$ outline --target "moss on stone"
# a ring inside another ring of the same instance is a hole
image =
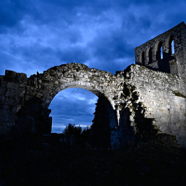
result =
[[[172,91],[175,95],[181,97],[186,98],[186,96],[182,94],[181,93],[176,91]]]
[[[119,105],[119,108],[122,109],[123,109],[124,105]]]

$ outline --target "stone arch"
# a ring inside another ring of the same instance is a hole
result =
[[[113,91],[108,92],[109,87],[104,85],[107,84],[114,75],[108,72],[102,71],[95,69],[91,69],[89,68],[85,65],[78,63],[77,64],[73,63],[67,63],[69,64],[54,67],[50,69],[49,69],[42,74],[38,74],[37,80],[36,91],[35,93],[37,97],[41,98],[43,107],[47,109],[50,104],[50,103],[55,96],[57,94],[61,91],[68,88],[82,88],[87,90],[99,97],[99,96],[104,95],[109,101],[113,107],[114,110],[114,105],[113,100],[109,93]],[[34,77],[30,77],[31,79]]]
[[[68,88],[82,88],[90,91],[98,97],[104,97],[107,110],[109,114],[109,119],[111,134],[111,139],[112,147],[115,145],[113,145],[117,140],[114,139],[117,137],[117,116],[115,108],[115,103],[113,97],[114,97],[113,92],[117,92],[117,84],[113,82],[113,75],[111,73],[95,69],[91,69],[86,66],[87,65],[70,63],[68,64],[54,67],[49,69],[42,74],[39,74],[31,76],[28,81],[32,88],[32,97],[35,96],[40,100],[41,104],[43,110],[47,110],[51,102],[56,95],[61,91]],[[26,100],[30,100],[29,92],[27,91]],[[49,113],[44,112],[46,113],[45,118],[49,117]],[[113,86],[108,86],[111,84]]]
[[[109,122],[110,124],[110,128],[115,129],[113,128],[117,127],[117,120],[116,113],[112,106],[111,102],[108,97],[107,97],[103,94],[104,93],[98,90],[92,89],[91,89],[87,83],[83,83],[83,86],[79,81],[75,83],[73,82],[68,83],[63,86],[60,87],[60,89],[58,88],[55,89],[54,92],[51,93],[51,96],[47,97],[46,101],[47,103],[42,104],[48,107],[46,108],[48,108],[51,102],[58,93],[68,88],[80,88],[85,89],[91,92],[97,96],[97,97],[105,100],[104,107],[107,108]]]
[[[104,95],[102,91],[98,89],[92,88],[92,84],[91,86],[90,84],[86,82],[76,81],[75,82],[71,81],[72,82],[67,82],[61,85],[58,86],[60,87],[54,87],[53,91],[49,91],[44,97],[45,100],[42,101],[44,101],[43,105],[48,108],[48,106],[49,106],[51,102],[58,93],[66,89],[71,88],[81,88],[89,91],[96,95],[97,97],[102,96]]]

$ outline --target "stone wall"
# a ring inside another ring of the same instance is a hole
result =
[[[145,68],[137,66],[130,67],[130,78],[132,78],[131,85],[137,85],[137,88],[140,94],[140,98],[147,107],[145,116],[155,118],[156,124],[160,130],[166,133],[172,134],[176,135],[180,144],[186,146],[185,140],[186,132],[185,120],[186,114],[185,110],[186,82],[186,26],[184,21],[173,28],[162,34],[154,38],[140,46],[135,48],[135,58],[136,64],[142,65],[154,71],[150,71]],[[167,73],[155,73],[155,71],[165,72]],[[171,46],[172,41],[175,43]],[[161,54],[161,49],[162,51],[162,57]]]
[[[136,65],[131,65],[125,70],[124,74],[125,78],[125,82],[133,86],[135,86],[139,96],[138,101],[143,104],[145,118],[153,118],[153,125],[159,129],[162,132],[169,134],[176,135],[179,143],[184,146],[186,146],[186,95],[180,92],[182,84],[179,77],[174,75],[160,72],[156,72],[148,69],[142,66]],[[131,106],[130,110],[134,112],[134,119],[137,112],[138,108]],[[137,121],[136,124],[137,126]]]
[[[16,114],[20,108],[21,108],[24,103],[24,100],[26,88],[27,78],[26,74],[22,73],[18,73],[11,71],[6,70],[5,75],[6,76],[0,76],[0,123],[0,134],[3,133],[10,131],[10,127],[11,129],[14,125],[15,127]]]

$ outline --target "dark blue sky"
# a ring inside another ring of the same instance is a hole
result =
[[[82,0],[3,0],[0,3],[0,75],[4,75],[5,69],[26,73],[29,76],[37,72],[42,72],[53,66],[63,64],[70,62],[78,62],[83,63],[92,68],[109,71],[113,73],[118,70],[123,70],[129,65],[134,63],[134,48],[177,25],[182,21],[186,22],[186,0],[175,1],[171,0],[157,0],[153,1],[145,0],[94,0],[92,1]],[[90,92],[80,89],[67,89],[62,91],[55,97],[50,106],[52,111],[54,131],[61,132],[62,127],[70,123],[80,125],[91,125],[97,97]]]

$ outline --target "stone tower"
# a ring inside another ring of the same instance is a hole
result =
[[[153,70],[169,73],[176,75],[178,75],[182,80],[185,85],[186,83],[186,75],[185,77],[186,71],[186,26],[184,22],[181,22],[181,23],[169,30],[163,33],[143,44],[135,48],[135,63],[146,67]]]

